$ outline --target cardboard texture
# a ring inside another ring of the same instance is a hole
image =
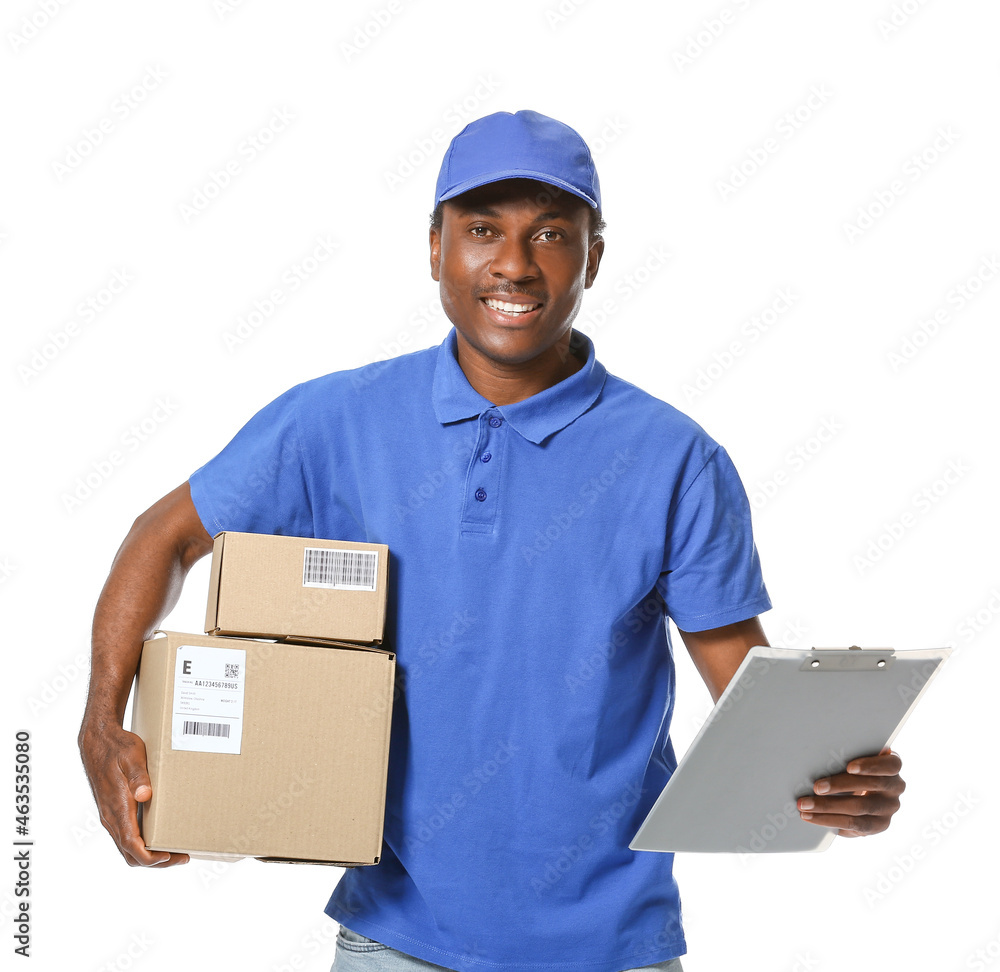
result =
[[[389,553],[388,545],[255,534],[222,532],[215,537],[205,629],[207,633],[248,637],[278,638],[290,636],[313,640],[331,640],[380,645],[384,633]]]
[[[141,810],[141,829],[148,849],[184,852],[197,858],[240,857],[345,865],[377,864],[381,853],[394,677],[394,653],[382,649],[346,644],[320,646],[165,632],[143,645],[133,706],[132,729],[145,743],[153,797]],[[176,746],[238,746],[238,753],[190,751]],[[209,659],[224,659],[216,671],[200,671],[205,648]],[[245,665],[228,664],[229,659],[245,659]],[[223,709],[224,717],[216,718],[213,709]],[[226,722],[233,731],[216,728]],[[186,708],[175,718],[175,707]]]

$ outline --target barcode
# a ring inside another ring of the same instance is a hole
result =
[[[342,549],[306,548],[304,552],[303,577],[303,586],[338,589],[375,591],[378,566],[378,551],[361,551]]]
[[[239,664],[231,663],[225,663],[225,678],[239,678]]]
[[[204,722],[190,721],[184,720],[182,733],[186,735],[219,736],[228,738],[230,734],[230,726],[227,724],[220,724]]]

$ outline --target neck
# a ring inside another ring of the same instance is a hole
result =
[[[458,362],[470,384],[479,394],[495,405],[513,404],[539,393],[579,371],[585,363],[585,359],[577,357],[570,347],[570,330],[557,342],[531,360],[523,362],[503,362],[490,357],[468,343],[459,331],[456,346]]]

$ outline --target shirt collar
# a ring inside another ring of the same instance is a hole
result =
[[[596,358],[594,344],[588,336],[574,329],[571,338],[571,345],[586,352],[586,362],[581,369],[554,385],[517,403],[495,406],[472,387],[457,361],[457,331],[453,326],[439,348],[433,383],[432,398],[435,415],[441,423],[445,424],[477,416],[489,409],[496,407],[505,420],[523,437],[537,444],[574,421],[594,403],[602,390],[606,376],[606,369]]]

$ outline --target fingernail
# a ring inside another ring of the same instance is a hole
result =
[[[816,793],[827,793],[830,789],[830,785],[827,781],[822,781],[816,783],[814,787]]]
[[[815,804],[813,800],[809,798],[805,798],[799,801],[799,806],[800,810],[811,810],[814,808]]]

